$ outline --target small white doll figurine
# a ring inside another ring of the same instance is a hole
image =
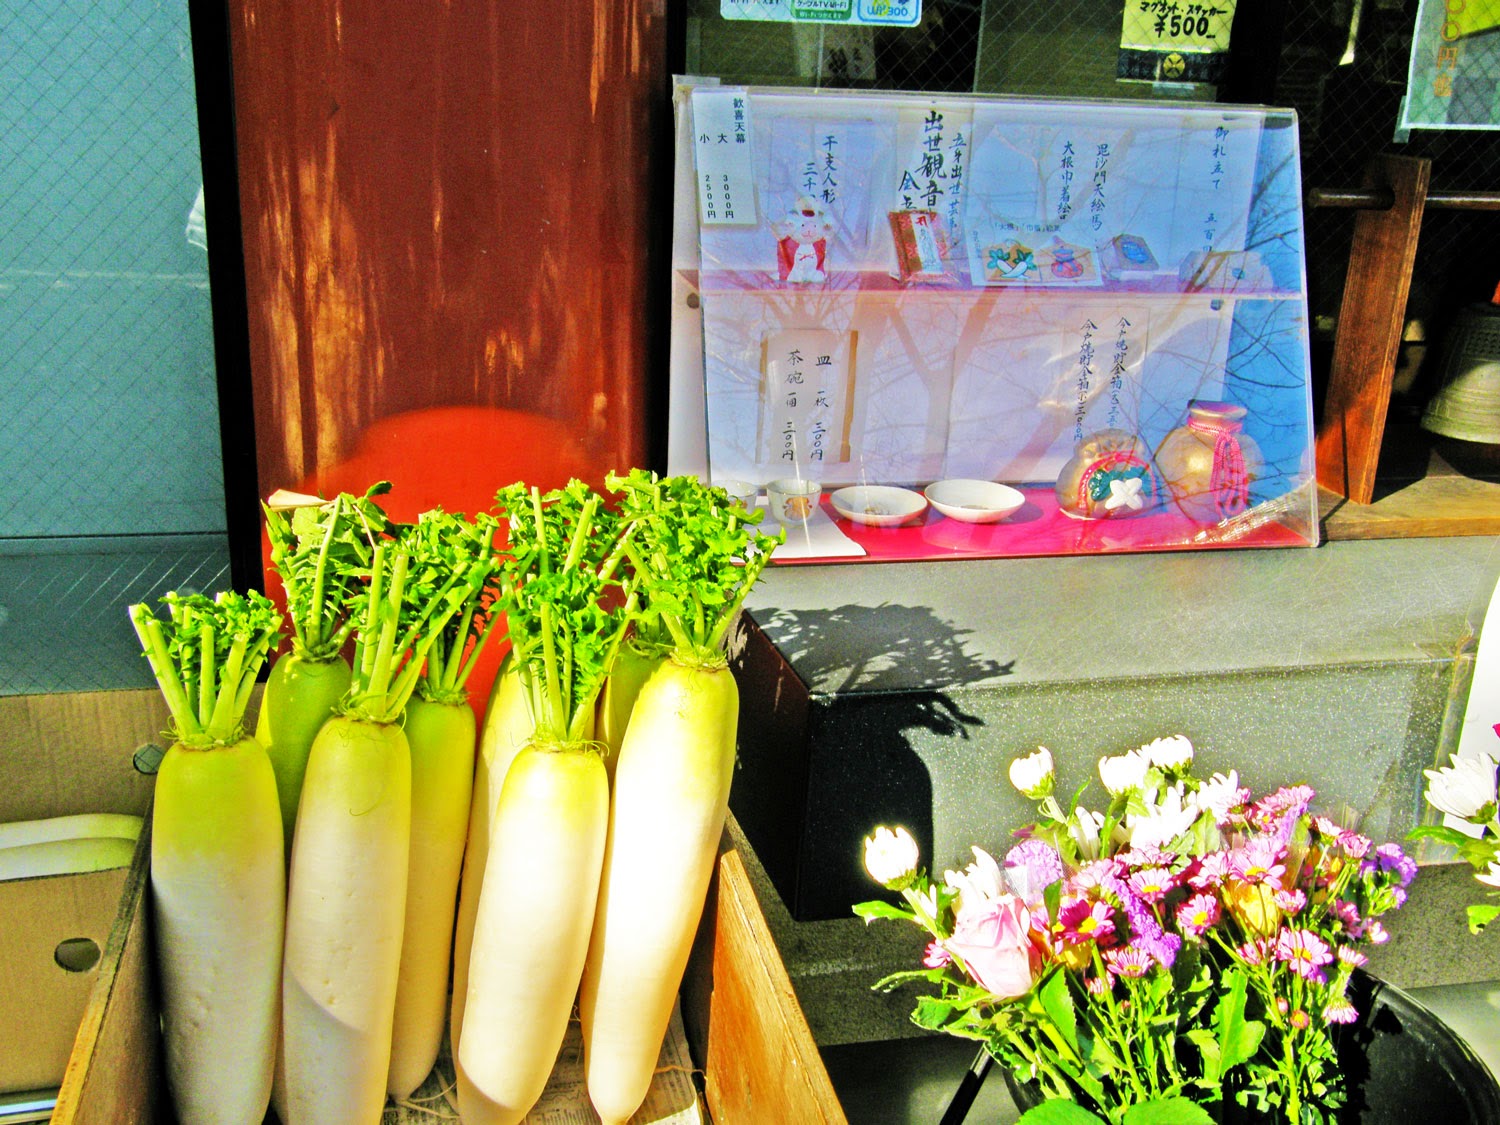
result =
[[[782,221],[772,224],[778,239],[778,272],[781,280],[796,283],[818,283],[826,280],[826,260],[827,240],[834,227],[823,205],[809,196],[801,196]]]

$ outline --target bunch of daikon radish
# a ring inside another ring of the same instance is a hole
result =
[[[576,1001],[583,1028],[589,1095],[605,1123],[625,1122],[644,1101],[703,903],[727,803],[739,700],[724,654],[728,630],[777,541],[755,530],[756,517],[695,478],[636,473],[608,480],[614,504],[577,481],[547,495],[517,483],[496,496],[507,542],[496,547],[497,519],[429,512],[411,526],[388,522],[371,492],[266,509],[267,528],[293,628],[290,648],[271,669],[254,738],[242,729],[251,686],[276,641],[280,618],[262,596],[170,597],[166,624],[141,605],[130,611],[172,713],[176,739],[157,778],[152,864],[169,1081],[180,1120],[259,1123],[270,1101],[286,1124],[378,1122],[386,1097],[407,1098],[432,1070],[449,1015],[461,1117],[471,1123],[520,1122],[543,1091]],[[477,737],[464,686],[479,653],[503,620],[510,643]]]

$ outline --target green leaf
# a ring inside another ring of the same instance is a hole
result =
[[[853,905],[853,913],[868,923],[876,919],[915,921],[914,913],[883,901],[875,900]]]
[[[1214,1013],[1214,1027],[1218,1043],[1218,1073],[1213,1077],[1220,1078],[1231,1069],[1251,1059],[1259,1047],[1265,1031],[1264,1023],[1246,1019],[1247,977],[1242,970],[1232,968],[1224,972],[1221,983],[1221,996]]]
[[[1214,1119],[1202,1106],[1183,1097],[1169,1097],[1136,1104],[1127,1109],[1122,1119],[1123,1125],[1214,1125]]]
[[[1036,995],[1041,1011],[1057,1029],[1074,1053],[1078,1054],[1078,1040],[1075,1009],[1065,973],[1059,971],[1052,974],[1043,984]]]
[[[1478,934],[1499,915],[1500,917],[1500,905],[1492,904],[1474,904],[1467,908],[1469,927],[1471,934]]]
[[[1017,1125],[1097,1125],[1105,1119],[1073,1102],[1060,1099],[1054,1099],[1028,1110],[1018,1118]]]
[[[1462,847],[1472,839],[1466,834],[1454,828],[1440,825],[1424,825],[1414,829],[1407,835],[1407,839],[1413,841],[1425,839],[1431,839],[1443,844],[1457,848]]]

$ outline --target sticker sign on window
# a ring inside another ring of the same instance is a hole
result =
[[[1218,83],[1225,69],[1236,0],[1127,0],[1124,10],[1117,78],[1161,82]]]
[[[693,90],[692,103],[700,223],[705,225],[757,226],[754,183],[752,171],[748,99],[744,89],[701,87]]]
[[[720,0],[721,17],[725,19],[783,22],[818,22],[915,27],[921,20],[921,0]]]

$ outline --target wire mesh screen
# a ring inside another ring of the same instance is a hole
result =
[[[690,72],[716,76],[729,83],[989,93],[1040,96],[1255,101],[1293,108],[1298,112],[1304,185],[1335,188],[1357,187],[1371,158],[1383,152],[1430,157],[1433,188],[1483,192],[1500,185],[1500,134],[1479,131],[1417,132],[1398,142],[1395,134],[1416,18],[1417,0],[1239,0],[1230,50],[1230,71],[1221,85],[1128,81],[1118,78],[1123,0],[924,0],[920,25],[909,29],[723,20],[719,0],[689,0],[687,7],[687,65]],[[1409,335],[1431,339],[1441,336],[1458,307],[1490,297],[1500,277],[1495,251],[1500,240],[1500,214],[1434,210],[1424,220],[1412,288]],[[1325,369],[1340,302],[1353,221],[1349,210],[1311,210],[1305,216],[1316,397]],[[1420,397],[1426,385],[1411,372],[1397,387]]]
[[[125,0],[0,0],[0,229],[0,397],[0,470],[10,486],[0,490],[0,538],[223,530],[223,499],[206,257],[185,233],[201,179],[186,4],[133,4]]]
[[[181,584],[216,588],[227,562],[222,467],[208,282],[201,224],[193,241],[188,230],[201,178],[187,5],[105,0],[0,0],[0,457],[0,693],[108,688],[143,682],[144,671],[123,605]]]

